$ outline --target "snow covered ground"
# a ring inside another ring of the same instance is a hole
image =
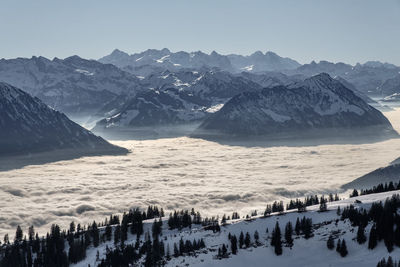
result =
[[[180,231],[176,230],[168,230],[167,217],[164,218],[162,236],[166,249],[168,245],[173,254],[173,244],[178,243],[180,239],[190,240],[203,238],[207,248],[202,250],[195,256],[189,256],[174,258],[167,262],[167,266],[291,266],[375,266],[379,260],[390,255],[397,260],[400,256],[400,251],[397,247],[389,254],[382,240],[374,250],[368,250],[368,241],[360,246],[355,240],[357,229],[352,227],[348,220],[335,222],[339,218],[335,211],[339,205],[342,209],[352,204],[358,208],[369,208],[372,202],[383,201],[394,194],[399,194],[400,191],[387,192],[362,196],[329,203],[327,212],[318,212],[319,205],[307,207],[307,212],[299,213],[295,210],[286,212],[282,214],[273,214],[266,218],[259,216],[252,217],[251,220],[242,219],[228,221],[228,225],[221,227],[221,231],[215,233],[202,229],[201,226],[192,225],[192,229],[185,228]],[[283,235],[285,225],[289,220],[294,225],[298,216],[300,219],[304,216],[312,219],[314,228],[314,236],[307,240],[302,236],[294,236],[294,246],[290,248],[284,246],[282,256],[276,256],[270,242],[271,232],[278,221]],[[248,249],[239,249],[237,255],[229,255],[229,258],[215,259],[218,248],[224,244],[228,246],[228,252],[230,252],[230,242],[228,238],[229,232],[239,237],[240,233],[250,232],[252,244]],[[113,247],[113,241],[103,243],[97,248],[89,249],[85,260],[74,266],[97,266],[96,256],[98,250],[100,254],[100,259],[104,256],[106,245]],[[337,238],[346,240],[348,255],[343,258],[334,250],[329,250],[325,244],[330,234],[335,235],[335,242]],[[255,247],[253,238],[255,230],[259,232],[261,245]],[[149,220],[144,222],[144,231],[151,231],[153,220]],[[135,242],[136,236],[129,234],[127,244]],[[366,236],[368,237],[371,224],[366,227]],[[361,201],[361,203],[355,203],[355,199]]]

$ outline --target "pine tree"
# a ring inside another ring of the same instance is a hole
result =
[[[376,227],[374,224],[371,228],[369,237],[368,248],[372,250],[373,249],[377,246],[377,236]]]
[[[23,232],[19,224],[17,227],[17,228],[15,236],[15,242],[21,242],[23,237]]]
[[[326,200],[322,198],[321,199],[319,209],[320,212],[324,212],[327,211],[327,207]]]
[[[244,236],[243,232],[241,232],[239,238],[239,248],[242,248],[244,244]]]
[[[300,221],[298,217],[296,220],[295,229],[296,235],[300,235],[301,226],[300,225]]]
[[[291,223],[290,221],[286,224],[285,229],[285,240],[288,246],[291,247],[293,246],[293,238],[292,236],[293,232],[293,228]]]
[[[277,255],[281,255],[282,253],[282,249],[281,232],[278,221],[277,221],[274,229],[272,233],[272,236],[271,245],[274,246],[276,256]]]
[[[247,232],[246,233],[244,242],[247,249],[250,245],[251,243],[251,241],[250,234]]]
[[[237,246],[237,239],[236,235],[233,235],[230,240],[231,242],[231,246],[232,254],[235,254],[233,255],[237,254],[238,247]]]
[[[340,247],[340,254],[343,258],[344,257],[348,254],[346,243],[344,239],[343,240]]]
[[[227,249],[224,243],[221,250],[222,252],[222,257],[227,257],[228,253],[227,255]]]
[[[179,257],[180,254],[179,251],[178,247],[176,243],[174,243],[174,255],[173,253],[174,257]]]
[[[93,243],[94,247],[98,247],[100,238],[99,237],[99,230],[95,221],[94,221],[92,225],[91,232],[93,240]]]
[[[359,196],[359,194],[357,190],[355,188],[351,194],[350,193],[350,198]]]
[[[33,242],[32,241],[34,240],[35,234],[34,226],[33,225],[29,227],[28,232],[29,241]]]
[[[75,231],[75,224],[73,220],[70,224],[70,228],[69,229],[70,233],[74,233]]]
[[[334,239],[332,235],[330,235],[327,241],[327,245],[328,249],[332,250],[332,248],[333,250],[335,246],[334,243]]]
[[[5,245],[6,245],[10,243],[9,240],[9,235],[7,234],[6,233],[3,240]]]
[[[254,234],[254,237],[256,245],[259,245],[259,234],[257,230],[256,230]]]
[[[359,225],[358,227],[357,236],[357,242],[360,244],[362,244],[366,242],[365,229],[363,225]]]

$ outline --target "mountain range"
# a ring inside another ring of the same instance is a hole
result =
[[[283,58],[272,52],[263,53],[258,51],[248,56],[236,55],[237,54],[222,55],[214,51],[209,54],[204,53],[200,51],[194,52],[187,52],[181,51],[174,53],[166,48],[161,50],[149,49],[140,53],[130,55],[117,49],[108,55],[99,59],[100,62],[113,64],[127,71],[140,75],[146,75],[149,70],[162,68],[172,71],[183,69],[196,69],[204,67],[211,68],[217,68],[224,71],[235,73],[243,71],[259,72],[268,71],[277,71],[295,69],[301,65],[296,61],[288,58]]]
[[[250,109],[237,110],[236,105],[250,105],[253,98],[259,98],[256,107],[271,105],[270,101],[289,101],[280,105],[290,105],[290,97],[300,97],[293,89],[305,88],[304,83],[311,77],[324,72],[350,91],[364,102],[362,110],[370,115],[367,103],[376,104],[369,96],[388,96],[388,101],[394,101],[400,92],[399,83],[399,67],[391,64],[372,61],[353,66],[348,64],[323,61],[303,65],[292,59],[281,57],[272,52],[263,53],[259,51],[247,56],[231,54],[226,56],[215,52],[207,54],[200,51],[191,52],[149,49],[143,52],[130,55],[119,50],[115,50],[110,54],[98,60],[89,60],[74,56],[63,59],[55,58],[51,60],[41,57],[9,59],[0,59],[0,80],[23,90],[42,101],[51,108],[64,113],[81,122],[89,121],[95,131],[117,131],[123,128],[133,128],[166,125],[178,125],[192,123],[202,124],[203,130],[212,126],[211,120],[217,121],[223,118],[222,113],[239,112],[241,116],[254,120],[262,110]],[[312,117],[311,121],[299,120],[307,128],[310,123],[316,128],[328,128],[326,117],[315,112],[306,98],[298,98],[299,103],[312,113],[306,115],[304,110],[300,110],[299,116]],[[327,106],[339,105],[334,101],[339,101],[342,108],[349,109],[351,103],[347,102],[348,91],[342,89],[335,98],[331,98],[331,93],[325,95],[329,90],[315,95],[307,89],[302,91],[309,97],[326,97]],[[330,123],[332,127],[340,126],[340,122],[347,124],[348,116],[334,118]],[[370,123],[374,124],[382,118],[374,113],[376,117],[363,117],[362,123]],[[265,131],[258,128],[261,124],[253,124],[255,128],[251,134]],[[292,118],[289,109],[282,113]],[[272,116],[261,117],[266,123]],[[351,123],[356,127],[361,126],[356,123]],[[349,112],[353,116],[358,112]]]
[[[0,60],[0,81],[8,83],[23,90],[28,93],[39,98],[45,103],[53,108],[71,115],[80,114],[93,114],[110,100],[122,94],[128,95],[133,94],[140,90],[139,79],[135,76],[128,73],[111,64],[103,64],[97,61],[83,59],[77,56],[73,56],[65,59],[54,58],[53,61],[43,57],[21,58],[7,60],[3,59]]]
[[[341,83],[325,73],[323,73],[287,86],[278,86],[264,89],[258,92],[245,92],[237,95],[230,100],[218,111],[208,117],[196,131],[195,136],[219,135],[224,136],[268,136],[277,135],[281,138],[285,133],[292,137],[307,133],[317,136],[322,133],[316,130],[326,130],[323,136],[337,136],[345,133],[344,129],[351,130],[357,130],[359,134],[383,134],[396,135],[390,123],[382,113],[369,105]]]

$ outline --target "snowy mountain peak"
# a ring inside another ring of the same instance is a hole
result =
[[[307,136],[314,135],[318,136],[318,131],[329,129],[324,135],[341,135],[346,133],[352,135],[352,132],[363,128],[360,134],[364,132],[373,132],[377,135],[397,136],[388,120],[377,110],[370,106],[339,82],[335,80],[325,73],[321,73],[305,80],[288,86],[280,86],[264,89],[260,92],[246,92],[235,96],[218,111],[206,119],[199,128],[196,135],[201,137],[215,134],[219,136],[223,135],[244,136],[250,135],[261,136],[268,136],[272,138],[277,138],[276,134],[283,135],[297,133]]]
[[[126,152],[126,151],[113,146],[101,138],[94,135],[89,131],[71,121],[63,114],[50,108],[38,99],[33,97],[19,89],[0,81],[0,128],[2,129],[0,133],[0,154],[5,155],[20,154],[47,151],[57,149],[75,149],[87,154],[95,152]]]

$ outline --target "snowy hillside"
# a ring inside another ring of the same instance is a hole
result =
[[[116,147],[70,120],[63,114],[50,108],[37,98],[33,97],[19,89],[5,83],[0,83],[0,151],[0,155],[23,154],[59,149],[69,149],[80,150],[86,154],[98,152],[110,153],[125,152],[127,150]]]
[[[227,72],[217,71],[183,71],[174,72],[166,71],[159,73],[153,74],[141,81],[144,86],[150,88],[128,100],[118,109],[113,112],[109,117],[97,123],[95,130],[111,129],[117,127],[124,127],[173,124],[182,123],[188,123],[204,119],[206,115],[217,111],[233,96],[246,91],[255,92],[263,89],[260,85],[248,79],[239,76],[235,76]]]
[[[373,202],[384,201],[400,191],[381,193],[362,196],[328,203],[326,212],[319,212],[320,206],[316,205],[307,207],[307,211],[299,213],[295,210],[278,213],[273,213],[267,217],[258,215],[245,219],[227,220],[224,226],[220,226],[220,231],[213,232],[199,225],[193,225],[189,228],[169,230],[167,217],[163,218],[161,239],[166,252],[169,248],[171,259],[166,262],[166,266],[292,266],[319,266],[376,266],[377,262],[383,258],[387,258],[389,255],[398,260],[400,247],[396,247],[390,254],[382,241],[372,250],[368,248],[368,242],[361,244],[356,242],[357,228],[347,219],[342,222],[337,214],[338,206],[342,211],[351,204],[357,209],[363,208],[368,210]],[[283,255],[275,256],[274,247],[270,244],[273,230],[277,222],[282,230],[282,237],[284,241],[284,227],[290,221],[295,228],[297,218],[301,219],[304,217],[312,220],[312,235],[306,239],[303,234],[297,235],[293,233],[293,247],[286,246],[283,240]],[[110,249],[114,247],[114,241],[102,243],[96,248],[89,249],[86,258],[74,266],[97,266],[106,255],[106,246]],[[204,240],[206,247],[195,252],[174,257],[174,243],[179,245],[180,239],[187,240]],[[231,253],[231,242],[228,235],[239,237],[241,232],[250,234],[250,245],[238,250],[236,256]],[[345,240],[348,252],[348,256],[342,257],[337,251],[327,249],[327,240],[330,235],[334,236],[335,246],[338,239]],[[154,220],[143,221],[143,231],[151,234]],[[124,246],[137,243],[136,236],[129,233]],[[220,258],[217,257],[218,251],[225,244],[227,251],[227,255]],[[373,224],[371,221],[365,228],[365,234],[367,238]],[[146,235],[142,235],[139,243],[143,244]],[[254,235],[257,230],[259,238],[256,242]],[[96,261],[97,250],[99,254],[99,260]],[[144,257],[139,262],[144,263]]]
[[[217,112],[208,117],[202,124],[195,134],[196,136],[219,135],[241,136],[254,135],[272,135],[277,132],[281,138],[283,133],[296,133],[296,135],[318,129],[330,129],[333,136],[343,133],[343,129],[356,130],[364,128],[364,133],[368,126],[375,134],[396,135],[390,123],[380,112],[369,105],[339,82],[333,79],[327,74],[320,74],[291,85],[264,89],[260,92],[245,92],[234,97]]]

